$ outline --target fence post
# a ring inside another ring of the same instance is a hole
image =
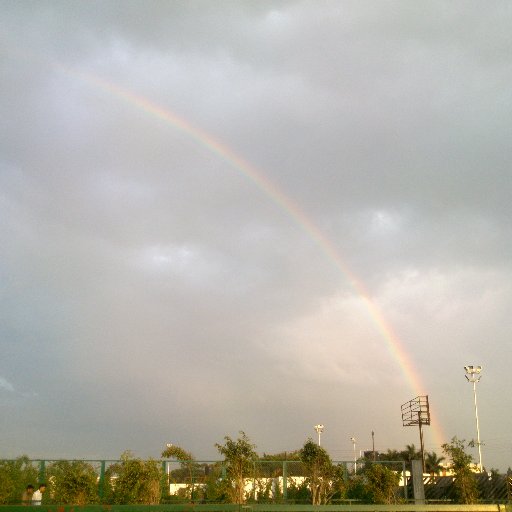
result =
[[[168,462],[164,460],[162,463],[161,483],[161,490],[160,494],[161,500],[165,495],[166,499],[170,492],[170,484],[168,476],[167,469]],[[166,489],[164,494],[163,490]]]
[[[408,500],[408,485],[406,471],[406,464],[404,460],[402,463],[402,468],[404,487],[404,498],[407,502]]]
[[[45,481],[46,475],[45,477],[46,469],[46,461],[44,460],[40,460],[39,471],[39,483],[44,483]]]
[[[99,487],[99,493],[100,501],[103,502],[104,492],[105,469],[106,465],[105,460],[101,460],[100,462],[100,466]]]
[[[286,504],[288,496],[287,493],[287,461],[283,461],[283,472],[282,470],[283,476],[282,475],[283,481],[283,499]]]

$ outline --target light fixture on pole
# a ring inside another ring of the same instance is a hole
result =
[[[464,367],[466,375],[465,376],[467,380],[473,384],[474,402],[475,413],[477,434],[477,442],[479,458],[479,469],[481,473],[483,471],[480,436],[479,423],[477,401],[476,387],[476,383],[480,381],[482,368],[481,366],[468,365]]]
[[[167,485],[168,491],[170,494],[170,468],[169,461],[166,461],[165,463],[166,467],[167,481]],[[166,448],[168,449],[172,447],[173,446],[172,443],[166,443]]]
[[[317,424],[319,425],[315,425],[314,428],[318,435],[318,446],[321,446],[321,435],[324,429],[324,425],[322,424]]]
[[[352,441],[353,447],[354,465],[354,474],[356,474],[357,470],[357,466],[356,447],[356,441],[355,437],[351,437],[350,440]]]

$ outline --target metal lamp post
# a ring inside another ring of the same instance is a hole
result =
[[[314,428],[318,435],[318,446],[321,446],[321,435],[324,429],[324,425],[322,424],[317,424],[319,425],[315,425]]]
[[[351,437],[350,439],[352,442],[353,446],[354,464],[354,474],[356,474],[357,470],[357,465],[356,446],[356,441],[355,437]]]
[[[476,383],[480,381],[482,368],[481,366],[475,366],[469,365],[464,367],[466,374],[465,376],[467,380],[473,384],[474,402],[475,413],[477,434],[477,440],[479,459],[479,469],[481,473],[483,471],[480,436],[479,423],[477,401],[476,387]]]

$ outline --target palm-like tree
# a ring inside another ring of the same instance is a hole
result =
[[[426,471],[432,475],[432,476],[440,473],[443,468],[441,464],[445,459],[445,457],[440,457],[434,452],[428,453],[428,451],[425,455],[425,465]]]
[[[421,459],[421,451],[417,450],[414,444],[410,444],[412,445],[406,445],[406,449],[401,452],[402,456],[402,457],[405,461],[409,462],[416,459]]]

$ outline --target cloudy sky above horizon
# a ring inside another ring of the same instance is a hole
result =
[[[116,458],[127,448],[141,456],[158,456],[167,442],[178,444],[200,459],[218,458],[215,444],[243,429],[263,454],[298,449],[319,422],[325,425],[322,443],[336,460],[351,460],[354,435],[358,450],[371,449],[371,430],[379,451],[420,442],[416,428],[402,428],[400,405],[420,393],[429,394],[435,425],[425,428],[426,450],[441,453],[440,444],[454,436],[469,440],[476,437],[472,389],[464,377],[463,365],[483,365],[483,377],[477,388],[484,465],[505,470],[512,465],[510,307],[512,300],[511,158],[512,92],[512,6],[509,2],[313,1],[1,1],[0,29],[0,456]],[[397,337],[392,342],[382,323]]]

